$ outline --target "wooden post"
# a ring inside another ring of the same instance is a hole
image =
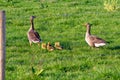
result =
[[[5,39],[5,22],[6,20],[5,15],[5,11],[0,11],[0,80],[5,80],[5,52],[6,54],[5,50],[6,52],[5,46],[5,42],[6,44]]]

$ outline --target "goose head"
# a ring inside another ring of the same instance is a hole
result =
[[[51,46],[50,42],[48,42],[48,46]]]
[[[37,17],[35,16],[30,16],[30,20],[32,20]]]
[[[85,26],[87,27],[91,27],[93,25],[89,23],[86,23]]]

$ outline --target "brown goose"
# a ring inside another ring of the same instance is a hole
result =
[[[31,47],[32,41],[34,43],[38,43],[38,45],[41,41],[41,39],[39,33],[35,31],[34,26],[34,22],[33,21],[35,17],[36,16],[31,16],[30,18],[31,26],[27,33],[28,39]]]
[[[90,31],[91,25],[92,24],[88,23],[85,25],[87,29],[85,39],[89,46],[94,47],[98,47],[106,45],[106,41],[96,36],[92,35],[91,35]]]

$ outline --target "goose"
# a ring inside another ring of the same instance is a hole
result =
[[[86,30],[85,40],[88,44],[89,46],[94,47],[98,47],[106,45],[106,41],[96,36],[92,35],[91,35],[90,31],[91,27],[91,25],[92,24],[88,23],[85,25],[87,29]]]
[[[34,26],[34,21],[33,23],[34,19],[35,18],[37,18],[35,16],[31,16],[30,19],[31,26],[28,31],[27,34],[27,36],[31,47],[32,41],[34,43],[38,43],[38,46],[41,41],[41,39],[39,33],[35,31]]]
[[[60,44],[60,42],[55,42],[55,43],[54,47],[59,50],[62,50],[62,48]]]
[[[49,51],[53,51],[54,50],[54,46],[53,48],[52,46],[49,41],[47,45],[47,50]]]

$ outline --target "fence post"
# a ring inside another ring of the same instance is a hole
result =
[[[6,51],[5,46],[6,41],[5,38],[5,32],[6,34],[5,29],[6,18],[5,15],[5,11],[0,11],[0,80],[5,80],[5,55]]]

